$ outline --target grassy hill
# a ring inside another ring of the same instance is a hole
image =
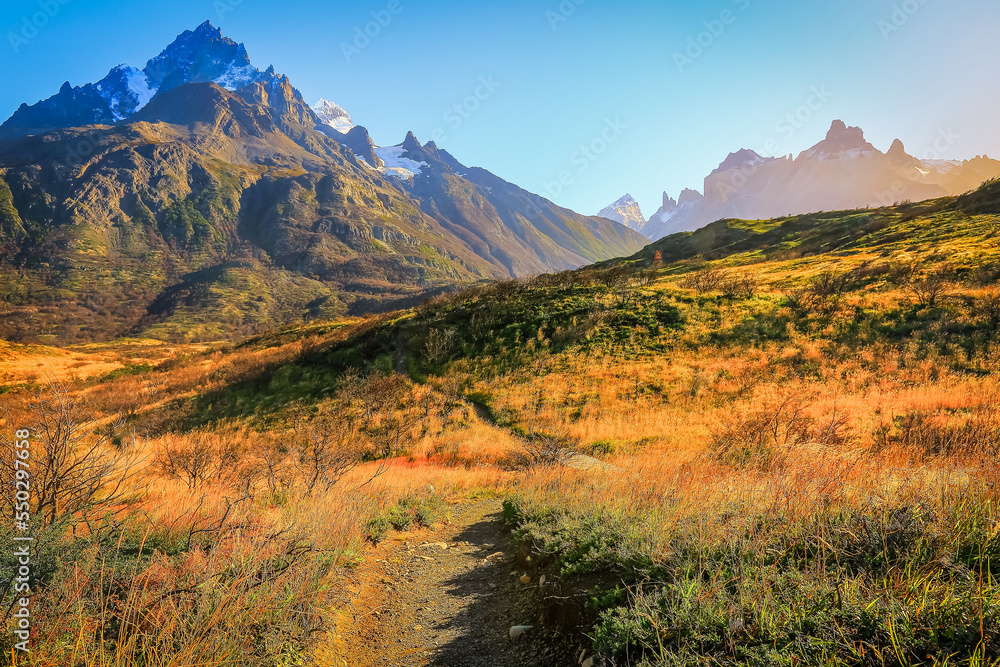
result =
[[[140,368],[66,385],[98,421],[124,414],[137,460],[152,464],[128,522],[103,524],[90,538],[70,537],[66,523],[40,527],[52,552],[80,555],[51,561],[42,582],[44,603],[45,664],[62,664],[82,627],[124,627],[137,609],[166,630],[89,638],[78,654],[174,665],[224,658],[248,665],[303,661],[350,650],[324,638],[321,611],[348,595],[336,574],[366,556],[369,544],[414,527],[448,520],[436,508],[475,494],[500,493],[519,558],[512,568],[528,577],[542,622],[615,665],[1000,665],[1000,392],[1000,286],[1000,184],[990,183],[963,197],[886,208],[757,221],[720,221],[698,232],[665,238],[631,258],[528,280],[499,281],[429,299],[415,308],[354,320],[311,323],[207,350],[190,350]],[[102,569],[86,549],[118,541],[127,553],[98,586],[80,587],[81,569],[94,582]],[[26,383],[5,396],[13,416],[37,414]],[[581,454],[603,464],[584,470],[570,465]],[[222,627],[213,609],[235,610]],[[577,660],[576,644],[553,660]],[[182,462],[203,460],[198,472]]]

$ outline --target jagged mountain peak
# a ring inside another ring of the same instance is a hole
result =
[[[630,194],[626,193],[626,194],[616,201],[612,206],[623,205],[629,205],[634,204],[638,205],[634,197]]]
[[[0,128],[0,138],[42,133],[49,130],[96,124],[110,124],[128,119],[146,106],[155,95],[188,83],[214,83],[234,91],[256,83],[278,79],[272,66],[262,72],[252,65],[244,45],[224,36],[219,28],[206,21],[193,30],[185,30],[156,56],[150,59],[142,70],[127,64],[117,65],[100,81],[75,87],[65,81],[56,95],[32,105],[23,104]]]
[[[615,202],[599,212],[598,216],[604,218],[609,219],[624,225],[636,231],[640,231],[646,226],[647,221],[641,210],[640,206],[630,194],[626,194]]]
[[[725,160],[710,174],[713,175],[736,169],[742,169],[751,168],[757,165],[773,161],[775,158],[761,156],[756,152],[750,149],[741,149],[737,151],[729,154]]]
[[[407,152],[423,152],[423,147],[412,131],[409,131],[400,146]]]
[[[833,121],[825,139],[800,155],[807,159],[823,159],[842,156],[853,157],[859,157],[863,155],[879,153],[877,149],[865,139],[863,131],[860,127],[849,126],[843,121],[838,119]]]
[[[649,218],[647,224],[641,232],[650,239],[657,239],[665,235],[678,226],[682,227],[696,215],[704,198],[699,191],[684,188],[676,200],[665,192],[663,194],[663,202],[661,208]]]
[[[686,203],[700,202],[705,198],[699,191],[686,188],[681,191],[678,200],[678,205],[682,205]]]
[[[210,20],[206,20],[196,28],[193,32],[198,33],[212,33],[217,34],[221,37],[221,29],[216,27],[212,24]]]
[[[267,76],[252,65],[245,46],[223,35],[220,30],[207,21],[193,31],[187,30],[183,32],[159,54],[148,61],[143,71],[149,79],[151,86],[161,90],[175,87],[184,83],[213,81],[230,90],[235,90],[251,83],[262,80]]]
[[[906,165],[919,167],[920,161],[906,152],[904,145],[900,139],[895,139],[890,148],[887,152],[886,156],[890,162],[899,165]]]

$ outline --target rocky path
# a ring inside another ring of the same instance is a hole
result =
[[[479,499],[450,507],[449,522],[435,531],[399,534],[370,550],[365,562],[353,576],[352,599],[341,616],[340,642],[350,667],[491,667],[566,666],[579,664],[578,649],[538,627],[538,582],[523,583],[514,558],[510,534],[503,526],[498,499]],[[511,638],[512,626],[536,625],[518,637]]]

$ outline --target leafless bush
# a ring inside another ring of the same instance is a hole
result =
[[[384,459],[400,449],[419,419],[419,409],[412,400],[412,385],[402,374],[375,372],[365,377],[354,375],[343,382],[339,397],[344,403],[342,412],[358,425],[358,431],[370,440],[372,448],[369,457],[376,459]]]
[[[806,415],[807,401],[800,398],[791,397],[765,404],[742,415],[737,414],[713,431],[709,447],[713,458],[728,465],[762,471],[768,471],[783,466],[791,449],[796,445],[812,439],[814,435],[814,420]]]
[[[813,280],[810,286],[811,291],[816,295],[820,297],[831,297],[838,296],[852,288],[852,277],[850,273],[840,273],[832,271],[827,271],[822,273]]]
[[[245,493],[250,494],[262,481],[272,498],[285,494],[294,486],[297,476],[295,468],[292,464],[292,455],[293,443],[292,433],[281,434],[279,433],[255,438],[251,442],[247,452],[248,461],[240,480]]]
[[[745,272],[729,271],[709,267],[689,274],[680,282],[680,286],[685,289],[690,289],[700,294],[718,292],[731,297],[751,297],[758,291],[758,283],[755,277]]]
[[[613,290],[621,287],[634,285],[637,277],[638,272],[636,268],[629,264],[623,264],[602,270],[595,274],[595,278],[597,282],[608,288]]]
[[[740,273],[730,272],[724,279],[720,286],[720,290],[725,296],[734,297],[750,298],[755,295],[759,287],[757,279],[752,275],[745,273]]]
[[[871,281],[887,277],[893,272],[893,265],[886,262],[878,262],[866,261],[861,264],[849,270],[846,274],[847,279],[852,286],[868,281]]]
[[[505,463],[508,467],[522,469],[540,466],[554,465],[563,461],[568,455],[578,451],[580,447],[580,442],[564,431],[558,431],[554,433],[534,432],[520,438],[517,451],[508,456]]]
[[[840,273],[828,271],[817,276],[805,287],[794,292],[792,297],[796,304],[805,310],[816,310],[826,312],[835,310],[839,304],[842,295],[852,287],[854,276],[850,273]]]
[[[190,491],[198,490],[211,481],[230,483],[239,478],[245,448],[236,435],[208,433],[196,433],[188,436],[172,438],[163,444],[156,453],[152,466],[153,471],[165,477],[183,482]]]
[[[885,268],[885,274],[888,280],[899,285],[904,285],[911,281],[917,272],[917,266],[912,262],[888,262]]]
[[[689,289],[701,294],[707,293],[719,290],[725,278],[725,273],[718,269],[709,267],[686,275],[684,279],[680,282],[680,286],[685,289]]]
[[[636,281],[638,286],[643,287],[650,287],[658,280],[658,272],[654,269],[645,269],[637,272]]]
[[[308,495],[317,488],[329,489],[364,460],[369,453],[369,448],[359,435],[354,421],[346,414],[340,401],[335,401],[321,407],[315,415],[298,423],[296,427],[297,439],[294,466],[298,472]]]
[[[135,489],[130,488],[137,471],[133,432],[129,431],[126,418],[116,418],[102,423],[95,419],[88,404],[72,395],[66,387],[52,382],[48,387],[30,395],[20,414],[7,416],[8,429],[0,434],[0,444],[8,454],[15,452],[16,433],[13,429],[29,431],[30,508],[32,516],[43,525],[89,523],[91,518],[110,509],[126,507]],[[0,463],[0,497],[6,516],[15,516],[15,481],[23,476],[15,456],[5,456]]]
[[[366,377],[354,372],[346,374],[342,381],[338,396],[349,407],[349,411],[359,411],[358,418],[370,423],[379,416],[395,409],[401,405],[410,388],[410,382],[399,373],[387,373],[375,371]]]
[[[995,329],[1000,327],[1000,290],[991,290],[980,297],[976,298],[972,306],[972,311],[974,315],[984,319],[988,322],[989,326]]]

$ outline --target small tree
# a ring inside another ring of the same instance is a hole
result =
[[[906,284],[906,288],[915,298],[918,306],[934,308],[951,287],[950,277],[946,271],[936,271],[918,279],[910,279]]]
[[[295,468],[299,473],[308,494],[312,494],[317,487],[327,490],[333,486],[345,475],[356,467],[365,457],[367,450],[342,402],[335,401],[320,408],[317,414],[297,424],[296,428],[298,444],[295,454]]]
[[[663,268],[664,264],[662,253],[660,250],[656,250],[653,257],[651,261],[651,267],[653,271],[658,271]]]

